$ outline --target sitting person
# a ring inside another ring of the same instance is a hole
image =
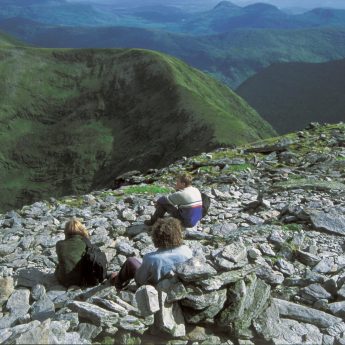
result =
[[[111,279],[115,286],[120,289],[126,286],[133,277],[139,286],[147,284],[156,284],[173,270],[176,264],[182,263],[192,257],[192,252],[187,246],[183,245],[182,227],[180,221],[174,218],[165,218],[163,219],[158,219],[152,229],[152,236],[153,242],[157,250],[148,254],[144,255],[142,262],[138,259],[134,257],[128,258],[122,267],[119,273],[113,273]]]
[[[66,223],[64,231],[65,235],[65,240],[61,240],[56,243],[56,250],[58,258],[58,263],[55,274],[59,282],[66,287],[73,285],[83,286],[83,276],[81,260],[85,253],[87,245],[84,238],[88,239],[89,235],[84,225],[78,220],[72,219]]]
[[[158,199],[156,203],[156,210],[151,219],[144,222],[147,225],[151,226],[160,218],[164,217],[165,213],[169,213],[173,217],[179,219],[185,227],[194,227],[202,217],[202,199],[200,191],[196,188],[192,186],[192,177],[186,174],[183,174],[178,176],[175,187],[177,191],[165,197],[165,196]]]

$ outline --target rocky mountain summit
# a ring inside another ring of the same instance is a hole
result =
[[[133,171],[119,177],[116,182],[118,189],[97,191],[83,196],[74,196],[38,202],[19,210],[0,215],[0,300],[2,305],[0,324],[0,342],[12,344],[33,343],[72,343],[166,344],[345,344],[345,261],[344,246],[345,224],[345,124],[319,126],[315,123],[302,131],[232,149],[221,149],[189,158],[184,158],[166,168],[149,171],[145,174]],[[53,275],[56,263],[55,243],[63,237],[63,225],[72,215],[81,218],[90,231],[92,241],[105,251],[109,261],[109,271],[117,271],[128,256],[140,256],[154,250],[149,228],[142,224],[154,210],[153,202],[159,194],[168,193],[177,172],[188,171],[194,175],[195,184],[212,198],[209,213],[196,228],[185,230],[185,242],[194,252],[193,258],[177,267],[174,275],[160,282],[158,286],[143,286],[138,289],[133,282],[126,290],[118,291],[107,283],[88,289],[74,287],[67,290],[57,283]]]

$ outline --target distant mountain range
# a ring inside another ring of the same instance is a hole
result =
[[[316,121],[323,123],[336,123],[345,120],[345,58],[341,60],[315,64],[307,63],[295,63],[275,64],[260,72],[242,84],[236,91],[240,95],[251,105],[280,133],[284,133],[304,128],[309,122]]]
[[[249,77],[273,63],[294,61],[309,62],[322,62],[345,57],[345,28],[284,30],[252,29],[233,30],[224,34],[204,36],[193,36],[156,30],[120,27],[63,27],[46,25],[20,18],[13,18],[0,22],[0,29],[34,45],[52,48],[142,48],[155,50],[170,54],[181,59],[195,67],[212,75],[221,81],[234,88],[238,86]]]
[[[238,6],[229,1],[221,1],[211,10],[199,12],[188,12],[176,7],[168,6],[167,4],[161,5],[153,4],[149,6],[121,6],[117,3],[113,4],[103,4],[88,2],[69,2],[62,0],[51,0],[47,1],[39,0],[16,0],[12,1],[2,0],[0,10],[0,19],[6,19],[16,17],[20,17],[47,24],[77,26],[115,26],[138,27],[163,30],[197,35],[202,34],[213,34],[227,32],[231,30],[243,28],[258,28],[291,29],[321,27],[332,27],[345,26],[345,10],[320,8],[298,15],[289,14],[272,5],[261,3],[252,4],[244,7]]]
[[[220,146],[244,143],[275,134],[274,130],[243,100],[225,86],[197,70],[170,56],[156,52],[134,49],[84,49],[80,50],[66,49],[40,49],[21,46],[6,36],[0,36],[0,55],[1,59],[0,80],[0,179],[1,209],[14,207],[46,197],[79,193],[95,188],[111,186],[113,179],[125,171],[159,167],[170,163],[178,158]]]

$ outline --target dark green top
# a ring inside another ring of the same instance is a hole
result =
[[[58,241],[56,244],[56,250],[58,258],[58,265],[55,273],[57,278],[61,284],[67,287],[73,285],[77,285],[81,286],[82,282],[82,274],[80,261],[86,250],[86,245],[81,235],[74,235],[64,240]]]

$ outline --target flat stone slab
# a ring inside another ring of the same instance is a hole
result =
[[[284,300],[273,298],[274,301],[278,307],[279,313],[281,317],[286,317],[298,321],[312,324],[318,327],[325,328],[329,327],[335,324],[342,322],[342,319],[329,314],[322,311],[294,303]]]
[[[186,282],[192,282],[196,280],[205,279],[209,278],[217,274],[217,272],[214,268],[204,261],[196,257],[197,258],[192,258],[183,263],[176,265],[176,272],[179,278]]]
[[[340,235],[345,236],[345,216],[342,214],[332,210],[328,213],[320,211],[316,211],[310,212],[310,220],[313,226],[316,230],[320,230]]]
[[[114,324],[118,322],[119,316],[118,314],[107,310],[92,304],[91,303],[74,301],[74,302],[68,304],[68,307],[73,311],[77,312],[79,316],[84,318],[90,321],[97,326],[99,326],[108,321],[112,321]]]
[[[282,182],[274,183],[272,187],[275,190],[284,190],[301,189],[306,190],[325,191],[327,192],[335,190],[345,191],[345,184],[337,182],[322,181],[318,180],[304,179],[292,179]]]

